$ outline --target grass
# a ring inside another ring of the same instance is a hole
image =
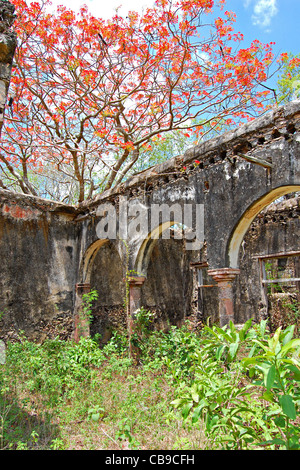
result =
[[[0,448],[4,449],[71,450],[170,449],[201,448],[201,432],[194,426],[189,426],[170,405],[175,393],[176,386],[161,361],[156,359],[137,366],[128,358],[126,344],[122,346],[117,335],[103,351],[91,340],[85,340],[79,345],[57,340],[47,341],[42,345],[33,344],[21,335],[19,344],[7,344],[6,363],[0,367]]]
[[[141,350],[138,363],[129,358],[127,336],[116,333],[105,347],[100,349],[96,340],[84,338],[77,344],[71,341],[49,340],[40,345],[29,341],[20,333],[19,342],[7,344],[6,363],[0,366],[0,449],[23,450],[193,450],[221,448],[236,445],[231,436],[234,431],[240,446],[256,446],[256,442],[268,440],[276,446],[280,436],[285,433],[295,446],[299,432],[299,419],[294,418],[294,408],[298,410],[300,406],[299,340],[291,343],[291,359],[283,357],[278,373],[285,388],[280,390],[271,360],[280,358],[278,354],[287,353],[287,340],[292,338],[292,329],[277,335],[281,353],[275,343],[276,335],[265,334],[265,326],[239,332],[232,327],[227,333],[220,329],[194,332],[189,324],[180,328],[172,327],[167,333],[149,330],[142,325],[133,339]],[[241,365],[251,350],[253,358],[253,344],[258,357],[250,359],[249,370]],[[267,375],[267,389],[260,377],[261,365],[271,371]],[[269,345],[262,364],[260,345]],[[254,394],[248,399],[248,385]],[[285,397],[281,405],[276,395]]]

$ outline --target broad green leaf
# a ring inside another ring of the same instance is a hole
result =
[[[284,354],[290,350],[293,349],[298,349],[296,348],[300,347],[300,339],[294,339],[285,344],[285,346],[283,346],[281,353]]]
[[[174,400],[170,403],[170,404],[176,408],[180,407],[185,401],[185,399],[179,398]]]
[[[280,337],[281,343],[282,341],[283,346],[291,340],[292,340],[294,333],[295,325],[290,325],[281,333]]]
[[[231,332],[234,333],[236,332],[236,329],[233,322],[230,320],[229,325]]]
[[[256,339],[254,339],[253,342],[254,343],[258,344],[265,352],[268,352],[269,350],[268,346],[267,346],[260,341]]]
[[[215,415],[211,417],[208,415],[207,414],[206,427],[208,431],[211,431],[212,427],[216,425],[220,419],[221,418],[217,415]]]
[[[265,332],[267,324],[267,320],[262,320],[260,323],[260,332],[261,336],[264,336],[265,334]]]
[[[299,381],[300,381],[300,369],[296,366],[292,364],[292,365],[287,366],[287,367],[293,374],[293,376],[294,380]]]
[[[198,403],[199,401],[199,394],[196,390],[196,389],[192,387],[191,391],[191,395],[194,402]]]
[[[263,441],[257,444],[260,446],[278,445],[285,445],[285,441],[279,438],[277,438],[267,441]]]
[[[283,416],[278,416],[278,417],[274,419],[275,424],[279,427],[281,428],[285,428],[286,424],[285,419]]]
[[[240,341],[243,341],[245,338],[245,336],[250,327],[251,327],[252,323],[252,319],[250,319],[246,321],[242,329],[240,330],[239,335]]]
[[[235,358],[239,345],[239,343],[232,343],[229,348],[229,356],[230,360],[233,360]]]
[[[222,356],[223,352],[226,347],[225,345],[221,345],[223,346],[219,346],[217,349],[216,354],[216,359],[220,360],[220,359]]]
[[[275,332],[273,337],[269,340],[269,346],[271,350],[274,354],[279,352],[280,348],[281,348],[279,343],[279,339],[281,331],[281,327],[279,327]]]
[[[266,386],[268,392],[273,386],[275,378],[276,373],[276,369],[274,365],[272,365],[269,369],[266,376]]]
[[[200,404],[195,408],[192,417],[192,422],[193,424],[197,422],[199,419],[201,415],[203,408],[208,404],[204,401],[206,400],[201,400]]]
[[[189,414],[190,411],[193,405],[193,403],[191,402],[183,406],[181,412],[184,419],[186,419]]]
[[[269,391],[266,391],[262,396],[262,398],[266,400],[266,401],[273,402],[274,402],[274,398],[273,394]]]
[[[292,397],[289,395],[284,395],[279,398],[279,401],[282,408],[284,414],[291,419],[294,420],[296,419],[296,410]]]

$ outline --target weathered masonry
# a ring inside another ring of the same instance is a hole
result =
[[[74,332],[83,293],[93,288],[98,289],[99,299],[94,308],[94,320],[91,326],[91,334],[100,333],[103,341],[107,339],[112,328],[125,322],[124,304],[125,288],[124,277],[130,270],[130,310],[132,314],[140,305],[156,312],[158,325],[165,326],[168,321],[179,324],[191,314],[212,316],[222,325],[231,320],[240,323],[251,317],[258,318],[268,312],[263,289],[269,280],[260,274],[266,258],[280,260],[276,266],[283,265],[282,258],[299,258],[299,199],[284,201],[284,209],[265,209],[270,203],[300,190],[300,101],[295,101],[283,107],[275,108],[264,116],[221,136],[188,150],[185,154],[133,176],[120,185],[76,207],[4,190],[0,190],[0,287],[1,337],[12,337],[20,329],[39,340],[49,335],[71,336]],[[176,238],[176,224],[182,222],[174,217],[170,223],[160,221],[146,234],[135,234],[124,241],[120,239],[99,238],[97,228],[103,219],[108,204],[112,204],[119,218],[124,216],[123,200],[147,208],[161,204],[183,206],[190,203],[202,205],[204,213],[204,245],[193,250],[186,250],[186,240]],[[174,236],[165,240],[163,234],[170,226],[174,226]],[[296,262],[293,277],[299,286],[299,274]]]

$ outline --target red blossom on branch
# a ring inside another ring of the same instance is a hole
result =
[[[45,167],[45,178],[52,167],[51,177],[57,179],[57,183],[76,187],[78,201],[82,201],[98,190],[107,189],[122,181],[143,153],[151,150],[151,142],[155,138],[173,130],[179,130],[198,139],[209,129],[218,128],[225,122],[229,125],[252,118],[254,114],[263,111],[266,91],[258,85],[266,80],[273,56],[271,45],[255,41],[247,48],[238,48],[243,39],[242,33],[234,33],[235,14],[228,11],[222,12],[226,1],[202,0],[156,0],[154,7],[147,9],[143,15],[131,12],[126,19],[116,15],[109,21],[93,17],[84,6],[78,15],[68,8],[60,6],[55,14],[49,14],[40,2],[27,4],[22,0],[12,0],[16,7],[17,17],[15,25],[18,38],[18,46],[15,57],[17,66],[13,72],[11,87],[15,104],[13,117],[7,116],[1,147],[2,169],[9,180],[22,183],[22,190],[31,194],[38,191],[30,180],[30,173]],[[210,13],[220,7],[220,15],[209,25]]]

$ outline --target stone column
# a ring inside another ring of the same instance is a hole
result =
[[[76,298],[75,303],[74,334],[74,338],[77,343],[81,337],[89,337],[90,331],[89,323],[88,319],[84,317],[82,310],[83,300],[83,295],[89,293],[91,289],[90,283],[79,283],[75,285]]]
[[[141,288],[146,278],[144,277],[131,277],[128,279],[129,285],[129,311],[132,318],[134,316],[134,312],[140,308],[141,306]]]
[[[130,354],[133,359],[138,363],[139,353],[140,353],[139,348],[135,346],[131,340],[132,336],[134,332],[134,315],[137,310],[141,307],[141,288],[146,278],[144,277],[139,277],[131,277],[128,279],[129,287],[128,312],[127,314],[128,318],[128,324],[129,344]]]
[[[217,282],[219,293],[219,314],[220,326],[228,325],[231,320],[234,324],[234,314],[233,297],[232,282],[236,276],[240,273],[240,269],[226,268],[219,269],[214,269],[208,270],[208,274]]]

